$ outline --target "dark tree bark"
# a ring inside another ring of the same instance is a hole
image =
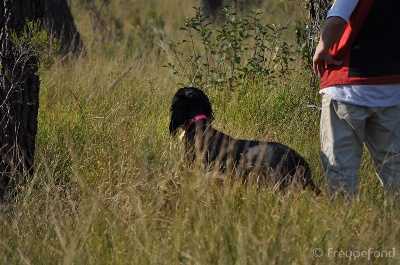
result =
[[[4,0],[0,5],[0,105],[0,200],[9,191],[14,191],[29,179],[33,172],[35,141],[37,130],[37,119],[39,103],[39,91],[40,81],[37,73],[38,67],[38,59],[35,53],[27,47],[22,47],[14,45],[11,41],[11,31],[15,32],[19,36],[24,29],[27,20],[32,21],[42,20],[44,13],[44,0]]]
[[[310,18],[308,28],[309,26],[308,47],[308,64],[312,66],[312,58],[316,47],[319,41],[319,36],[328,11],[329,11],[331,5],[329,0],[310,0],[307,2],[307,6],[309,9],[309,14]]]
[[[223,2],[222,0],[201,0],[201,6],[203,10],[204,13],[212,20],[218,19],[217,18],[218,16],[222,6]]]
[[[53,36],[60,40],[61,44],[61,51],[64,55],[71,51],[75,54],[78,54],[83,51],[83,43],[79,32],[76,27],[71,13],[70,8],[65,0],[45,0],[44,7],[44,17],[43,28],[48,32],[50,36]]]

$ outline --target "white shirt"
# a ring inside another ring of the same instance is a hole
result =
[[[321,90],[320,93],[326,93],[333,99],[342,102],[369,107],[388,107],[398,105],[400,105],[400,84],[385,84],[383,85],[335,85],[327,87]],[[327,17],[337,16],[342,18],[347,21],[348,21],[351,15],[358,3],[358,0],[336,0],[328,12]]]

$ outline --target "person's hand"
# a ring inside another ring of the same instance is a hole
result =
[[[340,65],[344,62],[343,61],[339,61],[334,59],[330,54],[328,50],[323,48],[320,42],[317,47],[313,59],[313,70],[316,75],[321,78],[323,75],[327,64]]]

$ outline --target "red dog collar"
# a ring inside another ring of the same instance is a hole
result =
[[[189,120],[185,123],[185,131],[187,131],[190,125],[197,121],[202,119],[206,119],[207,121],[207,116],[203,115],[200,115],[196,116],[193,118]]]

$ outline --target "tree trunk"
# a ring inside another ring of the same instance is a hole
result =
[[[205,15],[207,16],[212,20],[216,20],[217,18],[223,3],[222,2],[224,1],[220,0],[201,0],[201,7]]]
[[[83,43],[81,39],[80,34],[77,29],[75,24],[69,7],[66,0],[45,0],[44,7],[44,17],[43,28],[47,31],[50,36],[53,36],[60,40],[61,44],[61,51],[64,55],[71,51],[75,54],[78,54],[83,51]]]
[[[38,59],[35,53],[28,48],[23,48],[15,46],[11,41],[11,33],[14,32],[19,36],[24,30],[27,20],[32,21],[42,20],[44,13],[44,0],[4,0],[0,7],[0,108],[0,200],[10,191],[15,191],[29,179],[33,172],[33,168],[35,145],[35,141],[37,130],[37,119],[39,103],[39,91],[40,81],[37,73],[38,67]]]
[[[309,28],[308,45],[308,64],[312,66],[312,60],[315,49],[319,41],[320,32],[321,32],[323,24],[326,18],[327,13],[330,9],[331,5],[329,0],[309,0],[307,4],[309,10],[309,14],[310,18],[308,28]]]

